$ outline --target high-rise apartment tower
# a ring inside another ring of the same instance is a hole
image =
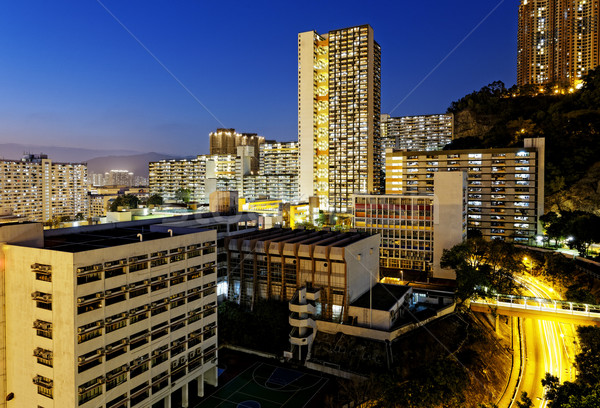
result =
[[[334,30],[322,35],[314,31],[300,33],[298,37],[298,120],[300,171],[300,197],[319,196],[321,209],[334,212],[351,212],[352,193],[379,192],[381,164],[380,147],[380,110],[381,48],[374,40],[373,30],[368,24],[356,27]]]
[[[598,27],[599,9],[600,0],[522,0],[519,8],[517,74],[517,85],[556,83],[563,85],[578,86],[582,78],[587,72],[600,64],[600,51]]]

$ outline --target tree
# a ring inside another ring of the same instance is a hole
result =
[[[579,284],[571,285],[566,292],[565,296],[568,301],[578,302],[579,303],[596,304],[596,298],[590,290],[580,287],[579,288]]]
[[[114,200],[110,206],[110,211],[113,212],[118,211],[118,207],[122,207],[132,209],[138,208],[139,200],[136,196],[129,194],[124,194],[126,195],[119,196]]]
[[[493,292],[502,293],[511,293],[514,289],[512,275],[522,269],[521,258],[521,252],[514,245],[497,240],[487,241],[482,238],[470,238],[448,250],[444,250],[441,260],[441,267],[450,267],[456,271],[457,297],[463,301],[476,294],[486,295]]]
[[[189,189],[185,188],[179,188],[179,189],[175,191],[175,199],[180,202],[187,203],[190,201],[191,192]]]
[[[577,331],[580,339],[581,347],[581,352],[575,356],[576,363],[579,373],[577,380],[582,383],[589,385],[595,385],[600,384],[600,328],[592,326],[578,326]]]
[[[162,205],[164,201],[162,196],[161,196],[158,194],[152,194],[148,199],[146,204],[149,205],[153,205],[158,206]]]
[[[533,406],[533,402],[530,397],[529,398],[527,391],[526,393],[525,391],[521,393],[521,396],[520,401],[517,401],[517,407],[520,408],[532,408]]]

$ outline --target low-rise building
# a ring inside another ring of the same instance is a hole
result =
[[[440,260],[444,250],[462,242],[466,238],[467,228],[467,172],[447,172],[434,174],[434,194],[374,195],[354,195],[354,226],[359,230],[372,234],[379,234],[381,238],[380,255],[380,267],[384,270],[396,271],[395,275],[400,275],[397,271],[423,272],[423,280],[430,277],[438,279],[455,279],[455,272],[440,267]]]
[[[290,301],[298,289],[305,287],[320,289],[320,299],[316,307],[316,317],[340,322],[347,317],[349,304],[379,280],[379,236],[355,232],[344,233],[328,231],[294,230],[274,228],[225,238],[228,267],[228,298],[242,304],[251,305],[259,299],[275,299],[283,301]]]

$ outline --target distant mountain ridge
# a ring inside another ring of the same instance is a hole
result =
[[[92,149],[52,146],[34,145],[14,143],[0,143],[0,159],[15,160],[20,160],[24,154],[45,154],[54,162],[87,163],[88,167],[88,173],[104,173],[113,169],[126,170],[132,172],[137,176],[148,177],[148,162],[153,161],[189,158],[197,156],[184,157],[154,152],[145,153],[131,150],[105,149]]]
[[[59,162],[74,162],[72,163],[85,162],[96,157],[118,155],[134,155],[143,153],[138,151],[115,149],[94,149],[52,146],[36,145],[13,143],[0,143],[0,158],[11,160],[20,160],[24,154],[46,154],[52,161]]]
[[[104,173],[114,169],[115,170],[127,170],[134,173],[137,176],[148,177],[148,163],[152,161],[179,159],[185,158],[161,153],[151,152],[140,154],[132,155],[96,157],[87,161],[88,167],[88,173]]]

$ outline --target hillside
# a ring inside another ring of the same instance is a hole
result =
[[[46,154],[53,162],[85,162],[95,157],[114,155],[125,155],[140,154],[137,152],[128,150],[108,149],[91,149],[67,147],[44,145],[37,145],[13,143],[0,143],[0,158],[11,160],[20,160],[23,155],[27,153],[36,154]]]
[[[525,137],[546,137],[546,171],[545,178],[547,211],[562,209],[582,209],[600,214],[600,110],[600,69],[590,72],[582,89],[576,92],[563,94],[555,93],[555,88],[549,85],[541,90],[536,87],[506,89],[502,82],[495,82],[452,103],[447,111],[455,114],[455,140],[446,149],[520,146]]]

